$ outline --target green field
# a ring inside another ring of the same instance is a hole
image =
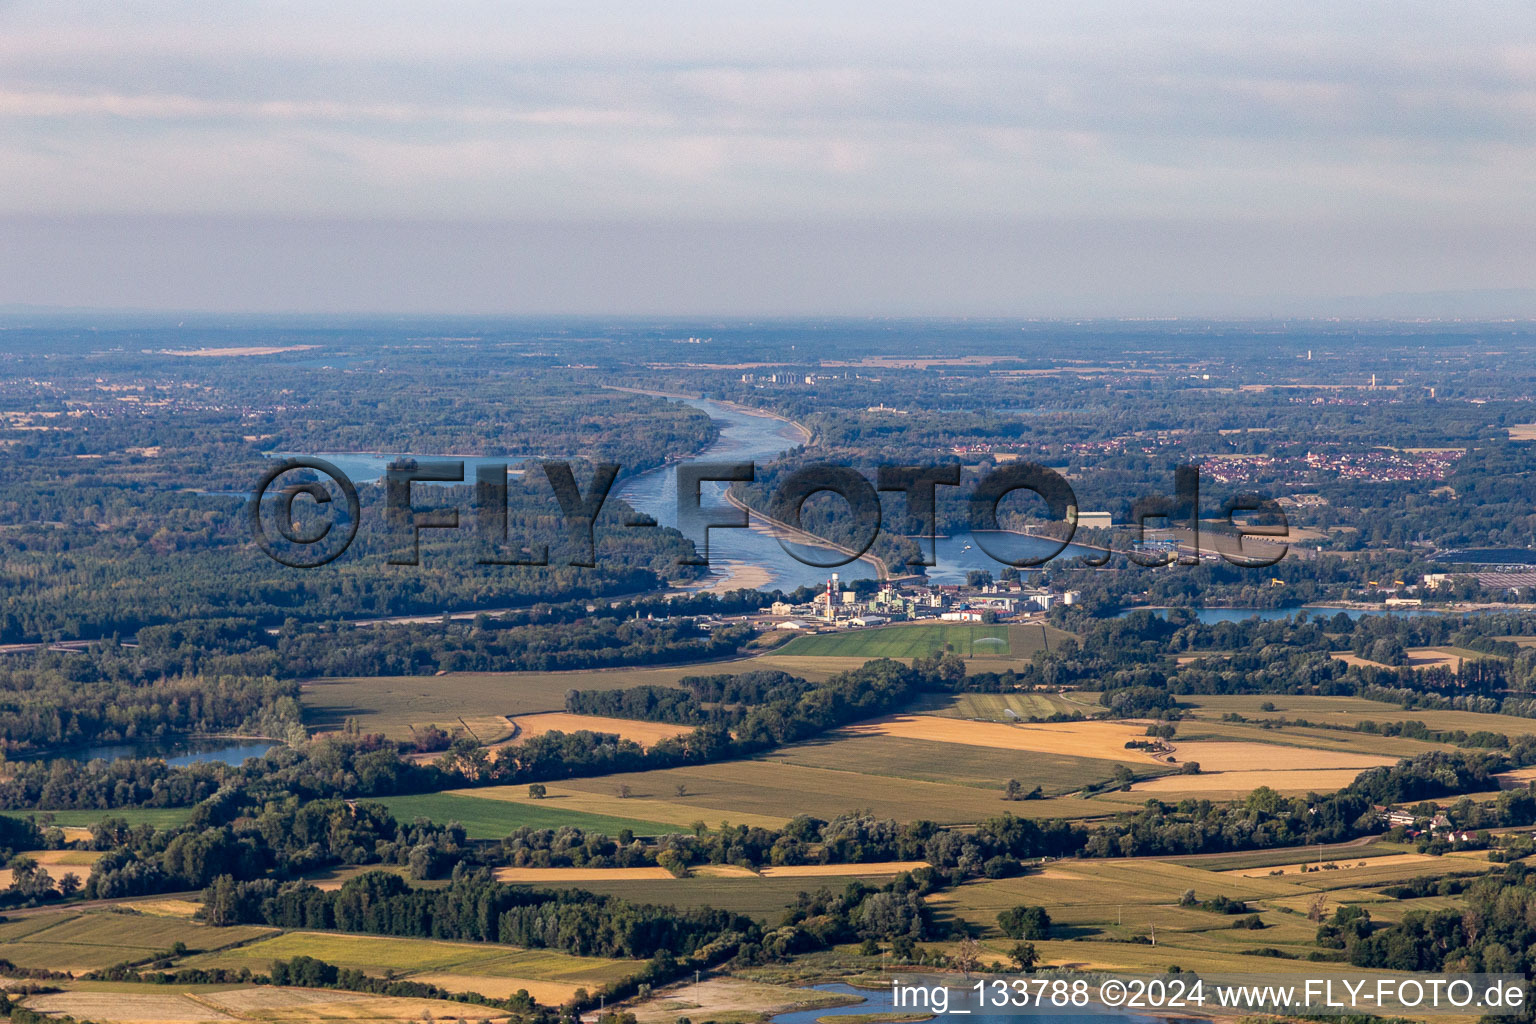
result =
[[[1055,714],[1079,713],[1091,718],[1097,714],[1107,714],[1107,710],[1098,704],[1096,694],[1014,693],[966,693],[958,694],[938,693],[924,695],[911,710],[918,713],[980,721],[1005,722],[1014,721],[1005,711],[1011,711],[1022,718],[1047,718]]]
[[[215,950],[273,933],[271,929],[255,927],[214,928],[178,918],[104,912],[59,912],[17,918],[0,924],[0,957],[23,967],[45,967],[53,969],[88,970],[139,959],[168,950],[177,941],[183,942],[192,950]]]
[[[178,966],[237,969],[247,967],[256,972],[266,971],[274,960],[309,955],[341,967],[361,969],[372,974],[426,972],[565,982],[593,987],[628,977],[637,967],[629,961],[579,957],[551,950],[529,950],[497,945],[316,932],[286,932],[252,943],[178,961]]]
[[[1195,708],[1198,717],[1215,719],[1230,711],[1257,720],[1268,718],[1302,718],[1322,724],[1351,726],[1363,721],[1387,722],[1420,721],[1431,729],[1476,731],[1483,730],[1514,736],[1536,733],[1536,720],[1504,715],[1448,710],[1406,710],[1395,705],[1352,697],[1275,695],[1179,695],[1179,703]],[[1274,704],[1274,712],[1261,710],[1265,703]]]
[[[745,671],[758,667],[750,658],[661,668],[628,668],[555,672],[470,672],[425,676],[383,676],[309,680],[303,684],[301,700],[307,725],[314,731],[340,729],[348,718],[355,718],[363,732],[381,732],[394,738],[408,738],[411,725],[437,724],[448,729],[462,717],[468,719],[489,715],[514,715],[563,710],[566,691],[573,689],[623,689],[643,685],[673,686],[682,676]]]
[[[949,650],[968,659],[1026,659],[1048,642],[1055,644],[1071,635],[1050,627],[1035,625],[985,625],[962,623],[916,623],[798,637],[777,649],[777,654],[786,657],[836,657],[909,659]]]
[[[428,794],[384,797],[379,799],[399,821],[410,822],[420,817],[442,824],[456,821],[463,825],[469,837],[475,839],[501,839],[519,827],[554,828],[569,825],[614,836],[625,827],[640,835],[661,835],[678,831],[677,825],[577,811],[567,811],[545,803],[520,803],[449,793]]]
[[[798,637],[779,649],[780,654],[787,656],[882,658],[910,659],[951,649],[962,657],[976,657],[978,652],[987,657],[1006,657],[1011,655],[1007,625],[924,624],[885,626],[884,627]]]
[[[91,810],[9,811],[4,813],[12,817],[35,817],[40,825],[46,820],[60,827],[88,827],[106,818],[123,818],[131,825],[148,824],[158,828],[174,827],[183,823],[191,816],[192,808],[122,808],[107,810]]]
[[[767,755],[762,760],[887,778],[959,785],[1001,791],[1009,779],[1018,779],[1028,790],[1039,784],[1047,795],[1058,795],[1078,790],[1091,783],[1108,780],[1122,761],[976,746],[888,736],[848,736],[834,732],[821,740],[798,744]],[[1124,763],[1139,775],[1161,774],[1157,767],[1144,762]]]

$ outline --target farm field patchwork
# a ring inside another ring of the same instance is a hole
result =
[[[1332,871],[1357,870],[1367,868],[1434,863],[1445,865],[1446,861],[1428,854],[1410,853],[1399,853],[1369,858],[1344,855],[1332,856],[1320,853],[1316,858],[1305,861],[1281,864],[1229,869],[1225,873],[1246,877],[1274,877],[1289,875],[1319,873],[1324,870]]]
[[[1373,755],[1395,759],[1414,756],[1424,752],[1449,749],[1450,745],[1415,739],[1338,729],[1289,726],[1264,729],[1260,724],[1249,724],[1192,719],[1181,722],[1175,745],[1180,746],[1195,742],[1232,741],[1283,747],[1303,747],[1318,751],[1337,751]]]
[[[269,987],[189,986],[167,993],[164,986],[79,982],[72,982],[64,992],[33,995],[25,1001],[29,1009],[115,1024],[221,1024],[228,1021],[251,1020],[305,1024],[323,1020],[366,1022],[370,1024],[404,1024],[430,1019],[459,1020],[469,1007],[461,1003],[428,999],[380,997],[349,992]],[[475,1006],[474,1020],[505,1021],[506,1015]]]
[[[974,823],[1007,811],[1029,817],[1103,816],[1109,809],[1087,800],[1069,799],[1003,802],[998,792],[966,785],[908,780],[897,786],[883,776],[791,764],[770,756],[765,758],[567,781],[560,785],[560,792],[581,791],[606,800],[616,811],[630,801],[614,799],[621,786],[628,786],[636,798],[653,798],[678,807],[687,807],[692,820],[704,820],[712,827],[722,821],[748,825],[756,822],[781,824],[802,812],[827,819],[858,809],[902,821],[925,819],[941,823]],[[673,796],[679,784],[685,787],[684,796]],[[512,791],[509,798],[525,799]]]
[[[1261,867],[1270,868],[1295,861],[1298,848],[1284,848],[1195,855],[1164,858],[1167,862],[1209,871],[1219,872]],[[1307,856],[1318,856],[1325,860],[1336,860],[1342,863],[1412,852],[1412,846],[1382,841],[1368,843],[1352,842],[1305,847]]]
[[[286,932],[256,942],[210,954],[185,958],[178,966],[265,970],[273,960],[308,955],[341,967],[359,969],[377,976],[389,970],[402,977],[451,975],[463,980],[463,991],[479,991],[471,985],[478,978],[498,979],[525,989],[542,1003],[567,1000],[577,987],[594,987],[630,976],[639,967],[635,962],[571,955],[551,950],[528,950],[498,945],[317,932]]]
[[[845,727],[841,732],[846,735],[899,737],[950,744],[962,744],[1016,751],[1025,751],[1122,761],[1151,768],[1159,764],[1145,751],[1125,748],[1126,742],[1145,741],[1145,726],[1124,722],[1072,722],[1041,724],[1008,724],[968,721],[929,715],[895,714]]]
[[[216,928],[173,917],[99,911],[62,911],[17,918],[0,924],[0,956],[22,967],[43,967],[81,971],[105,967],[169,950],[179,940],[193,950],[214,950],[274,933],[272,929],[257,927]]]
[[[1366,768],[1396,764],[1399,758],[1341,750],[1325,750],[1302,746],[1277,747],[1277,745],[1253,742],[1211,741],[1186,742],[1175,739],[1176,754],[1180,763],[1198,762],[1203,772],[1240,772],[1272,770],[1282,773],[1292,770],[1351,769],[1362,770]]]
[[[1233,771],[1194,775],[1170,775],[1135,783],[1131,793],[1157,794],[1160,798],[1176,800],[1184,796],[1215,799],[1239,799],[1263,785],[1289,796],[1332,792],[1349,785],[1360,773],[1360,769],[1319,769],[1315,770],[1271,770]]]
[[[1121,764],[1141,774],[1160,768],[1152,764],[1024,750],[1014,750],[885,735],[849,735],[837,731],[820,740],[798,744],[764,756],[766,761],[889,777],[1002,790],[1009,779],[1017,779],[1028,790],[1039,784],[1047,796],[1077,791],[1088,784],[1110,779]]]
[[[1193,707],[1200,719],[1219,719],[1221,715],[1231,712],[1257,719],[1269,717],[1305,718],[1322,724],[1351,726],[1363,721],[1392,722],[1413,720],[1423,722],[1428,728],[1440,730],[1490,731],[1511,736],[1536,734],[1536,720],[1505,715],[1449,710],[1404,709],[1395,705],[1351,697],[1277,695],[1179,695],[1179,702]],[[1274,704],[1273,712],[1261,710],[1265,703]]]
[[[1475,651],[1460,648],[1443,646],[1406,648],[1405,652],[1405,667],[1418,670],[1442,666],[1452,672],[1459,672],[1463,661],[1470,659],[1474,660],[1488,656]],[[1331,656],[1350,665],[1383,668],[1391,667],[1349,653],[1335,653]]]
[[[380,732],[397,739],[409,738],[411,726],[434,724],[450,731],[461,716],[512,716],[564,710],[565,693],[572,689],[625,689],[641,685],[674,686],[682,676],[745,671],[752,667],[751,661],[735,660],[658,668],[628,668],[550,672],[467,672],[425,676],[379,676],[308,680],[303,684],[301,698],[307,725],[313,730],[339,730],[348,718],[355,719],[363,732]]]
[[[1053,921],[1053,939],[1035,943],[1050,963],[1133,969],[1179,963],[1186,969],[1260,972],[1251,958],[1239,960],[1247,949],[1279,947],[1298,957],[1285,970],[1308,968],[1348,969],[1346,964],[1323,965],[1305,959],[1315,947],[1316,926],[1305,914],[1321,898],[1326,912],[1347,904],[1365,904],[1376,919],[1395,920],[1422,901],[1396,901],[1372,889],[1417,877],[1482,872],[1490,865],[1474,852],[1437,858],[1389,851],[1378,857],[1335,858],[1339,868],[1270,876],[1271,867],[1212,871],[1160,858],[1057,861],[1021,878],[973,881],[928,899],[940,920],[963,919],[980,933],[987,947],[1005,955],[1008,943],[995,927],[998,912],[1016,905],[1046,905]],[[1233,917],[1179,904],[1182,895],[1191,890],[1201,901],[1218,895],[1245,901],[1266,926],[1259,931],[1232,928]],[[1246,856],[1297,854],[1292,850],[1223,855],[1208,862],[1216,865]],[[1156,929],[1156,959],[1148,960],[1152,930]]]

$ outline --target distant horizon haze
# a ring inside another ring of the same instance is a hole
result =
[[[517,315],[1536,316],[1536,5],[1400,3],[1238,5],[1212,0],[1052,4],[981,0],[952,5],[863,0],[816,6],[774,0],[625,4],[606,0],[295,5],[274,0],[168,0],[155,4],[6,0],[0,21],[0,304],[292,312],[500,313]]]

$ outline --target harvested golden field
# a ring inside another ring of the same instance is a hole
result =
[[[505,1021],[505,1014],[477,1006],[472,1016],[464,1012],[471,1007],[441,999],[411,999],[314,989],[274,989],[270,986],[252,987],[207,993],[199,992],[192,997],[213,1007],[222,1007],[243,1021],[292,1021],[296,1024],[309,1024],[313,1021],[355,1021],[359,1024],[384,1024],[395,1021],[459,1021],[466,1019]]]
[[[1459,672],[1462,661],[1466,656],[1481,657],[1473,652],[1463,652],[1453,648],[1433,647],[1406,648],[1406,667],[1417,669],[1425,669],[1442,665],[1454,672]],[[1333,653],[1332,658],[1353,666],[1385,668],[1391,667],[1347,653]]]
[[[1335,769],[1289,770],[1273,769],[1268,770],[1234,771],[1195,775],[1171,775],[1136,783],[1133,787],[1134,793],[1180,794],[1213,798],[1243,796],[1263,785],[1286,795],[1304,795],[1310,792],[1328,793],[1344,788],[1357,777],[1362,769]]]
[[[645,746],[691,732],[691,727],[672,724],[596,716],[579,715],[560,712],[552,712],[518,716],[510,720],[518,730],[514,742],[551,732],[571,733],[585,731],[616,734]]]
[[[1287,771],[1353,768],[1359,770],[1371,767],[1395,765],[1398,758],[1376,754],[1249,742],[1199,741],[1185,743],[1175,742],[1177,763],[1198,762],[1203,772]]]
[[[692,876],[707,878],[727,878],[732,879],[760,877],[756,871],[736,865],[722,864],[707,864],[694,866],[689,870]]]
[[[1513,441],[1525,441],[1536,440],[1536,424],[1515,424],[1508,427],[1509,439]]]
[[[412,998],[393,998],[326,990],[315,990],[261,986],[198,994],[195,998],[229,1010],[237,1019],[308,1024],[323,1020],[353,1021],[359,1024],[402,1024],[424,1020],[507,1020],[506,1015],[475,1006],[473,1017],[465,1013],[470,1007],[458,1002]]]
[[[236,1021],[240,1018],[183,994],[165,994],[89,991],[69,991],[32,996],[25,1000],[26,1007],[43,1014],[72,1016],[79,1019],[109,1022],[133,1022],[137,1024],[194,1024],[198,1022]],[[348,1001],[350,994],[336,993],[335,1002]]]
[[[516,731],[511,719],[504,715],[461,716],[456,721],[471,737],[483,744],[495,744],[512,738]]]
[[[762,983],[727,976],[710,978],[696,984],[691,981],[675,984],[658,990],[652,999],[623,1007],[635,1013],[641,1024],[671,1024],[679,1018],[725,1021],[759,1020],[766,1014],[792,1010],[829,1008],[861,1002],[861,997],[798,987]]]
[[[786,865],[762,867],[759,872],[763,877],[774,878],[804,877],[808,878],[836,876],[870,876],[895,875],[929,866],[926,861],[893,861],[849,864]]]
[[[1219,797],[1239,797],[1261,786],[1267,786],[1288,795],[1333,791],[1346,786],[1367,768],[1396,765],[1399,755],[1348,749],[1323,749],[1272,742],[1232,740],[1196,740],[1176,743],[1175,764],[1197,763],[1202,771],[1197,775],[1172,775],[1136,783],[1132,792]],[[1231,732],[1244,727],[1202,726],[1198,728],[1222,729]]]
[[[1536,781],[1536,767],[1528,767],[1501,773],[1496,776],[1502,789],[1526,788],[1532,781]]]
[[[1145,763],[942,742],[885,735],[855,735],[832,733],[820,738],[786,747],[764,756],[763,760],[900,780],[909,780],[994,790],[1000,798],[1008,778],[1024,781],[1027,789],[1039,784],[1044,795],[1054,797],[1081,790],[1087,784],[1111,780],[1122,765],[1140,775],[1159,773]]]
[[[675,877],[663,867],[613,868],[562,867],[530,868],[502,867],[494,870],[493,874],[497,881],[522,884],[565,883],[580,881],[609,881],[647,879],[669,879]]]
[[[25,852],[23,855],[30,858],[47,871],[56,883],[64,874],[73,873],[83,881],[91,874],[95,862],[103,855],[99,852],[91,851],[57,850]],[[2,868],[0,872],[0,887],[8,887],[13,881],[13,872],[8,868]]]
[[[849,726],[839,731],[851,735],[883,735],[950,743],[1155,764],[1154,759],[1145,751],[1125,748],[1126,742],[1146,739],[1145,726],[1120,722],[1076,722],[1013,725],[989,722],[974,722],[929,715],[897,714]]]
[[[571,999],[579,985],[562,982],[499,978],[462,974],[433,972],[412,975],[411,980],[436,985],[455,993],[472,992],[494,998],[504,999],[514,995],[520,990],[525,991],[538,1002],[547,1006],[556,1006]],[[464,1007],[458,1011],[462,1016],[448,1019],[479,1020],[479,1007]],[[471,1009],[476,1011],[473,1017],[468,1014]]]
[[[1448,863],[1442,858],[1427,854],[1404,853],[1366,858],[1352,858],[1347,855],[1323,857],[1321,864],[1334,864],[1335,868],[1329,869],[1329,873],[1359,868],[1428,863]],[[1318,858],[1301,863],[1237,869],[1219,872],[1220,874],[1251,878],[1285,874],[1304,874],[1313,873],[1320,863]]]
[[[132,908],[142,914],[159,917],[169,917],[191,920],[201,906],[200,902],[182,899],[161,899],[159,900],[137,900],[132,903]]]

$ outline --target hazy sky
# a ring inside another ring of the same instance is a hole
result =
[[[229,309],[511,312],[1101,314],[1350,311],[1345,296],[1531,288],[1536,274],[1536,6],[1524,2],[1006,3],[336,3],[0,2],[0,303]]]

